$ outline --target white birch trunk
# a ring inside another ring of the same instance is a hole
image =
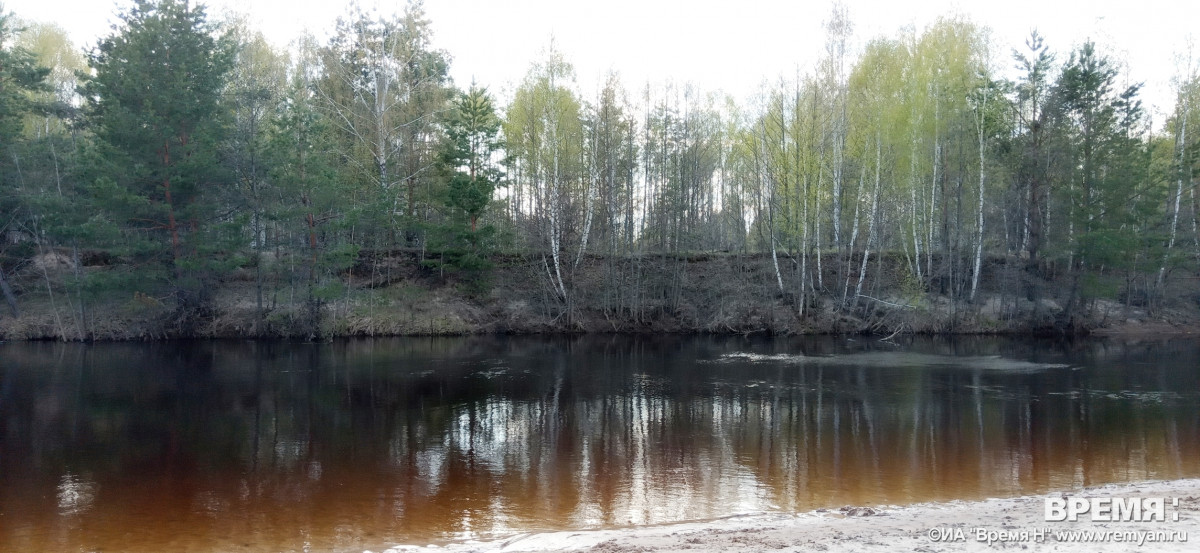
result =
[[[937,195],[939,184],[941,157],[940,128],[940,89],[935,83],[934,90],[935,112],[934,117],[935,121],[934,128],[934,156],[932,172],[932,180],[927,211],[928,215],[927,226],[926,248],[927,260],[926,273],[931,279],[933,274],[932,265],[932,255],[936,228],[935,219],[935,209],[937,202]]]
[[[781,293],[785,291],[782,279],[778,261],[776,244],[776,240],[773,230],[770,237],[771,239],[771,250],[773,265],[778,287]]]
[[[910,158],[910,206],[911,234],[913,246],[913,260],[912,267],[919,282],[923,283],[924,281],[920,260],[921,254],[921,248],[920,233],[918,232],[920,220],[917,209],[918,208],[917,195],[918,182],[916,175],[916,156],[914,151]]]
[[[857,304],[858,299],[861,295],[864,281],[871,247],[875,238],[876,216],[878,204],[880,185],[881,147],[880,137],[877,133],[876,140],[876,152],[875,179],[872,197],[871,209],[869,215],[869,223],[868,236],[861,264],[859,276],[856,288],[854,303]]]
[[[842,304],[845,306],[849,299],[849,285],[851,276],[849,271],[852,265],[852,256],[859,232],[860,222],[860,207],[864,200],[862,196],[865,186],[865,172],[860,172],[860,180],[856,197],[854,214],[852,221],[852,233],[847,248],[847,255],[845,264],[846,272],[843,289]]]
[[[808,174],[804,176],[802,217],[803,219],[803,227],[801,249],[801,257],[800,280],[799,284],[800,292],[800,312],[802,316],[805,313],[807,304],[807,291],[806,287],[808,282],[807,267],[809,231],[808,194]]]
[[[558,118],[556,113],[549,113],[547,119],[547,126],[550,131],[548,143],[553,152],[552,169],[548,184],[550,189],[549,198],[549,239],[554,271],[554,284],[562,300],[565,304],[569,300],[562,276],[560,253],[560,243],[561,223],[559,219],[559,211],[563,206],[561,195],[559,144],[557,140],[557,132]],[[552,75],[549,87],[554,91],[554,80]]]
[[[815,235],[816,269],[816,283],[817,289],[824,290],[822,263],[821,236],[820,217],[818,216],[815,224],[817,225]],[[815,197],[819,199],[821,197],[823,176],[823,158],[818,174],[817,188]]]
[[[985,87],[981,104],[978,108],[976,117],[978,138],[979,170],[979,178],[977,212],[977,226],[975,259],[970,299],[973,303],[976,297],[981,268],[984,224],[985,165],[985,157],[984,118],[988,97],[987,89]]]
[[[568,299],[562,275],[560,255],[560,245],[559,234],[561,229],[557,212],[559,208],[560,200],[556,187],[551,193],[550,197],[549,220],[549,239],[551,252],[553,261],[554,277],[553,283],[561,298],[564,302]],[[554,164],[557,166],[557,159]],[[555,183],[551,186],[557,186]]]
[[[586,192],[587,196],[585,203],[585,224],[581,239],[580,245],[575,262],[573,267],[578,267],[586,251],[593,219],[594,203],[597,176],[595,174],[595,164],[593,158],[593,169],[590,171],[591,177],[588,182],[588,187]]]
[[[1189,103],[1185,94],[1182,112],[1176,137],[1176,152],[1179,165],[1179,173],[1177,177],[1177,187],[1173,204],[1173,211],[1168,244],[1164,254],[1158,277],[1157,284],[1160,289],[1164,284],[1168,259],[1176,240],[1179,215],[1184,184],[1184,176],[1183,165],[1185,161],[1186,133],[1187,121],[1189,113]]]
[[[757,168],[760,185],[767,194],[768,230],[774,272],[780,293],[785,291],[778,262],[774,222],[774,208],[775,202],[774,187],[767,177],[763,167],[766,161],[765,143],[766,139],[765,123],[764,125],[759,143],[759,151],[760,161]]]
[[[931,185],[928,205],[926,207],[927,216],[926,225],[926,275],[933,278],[932,261],[932,255],[934,248],[935,233],[936,229],[935,218],[935,208],[937,201],[937,197],[941,147],[935,136],[933,179]]]

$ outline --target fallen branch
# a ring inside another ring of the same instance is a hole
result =
[[[877,302],[896,307],[900,308],[909,309],[915,309],[915,306],[908,305],[898,304],[875,298],[865,295],[860,294],[859,298],[860,297],[872,300]]]
[[[885,342],[891,342],[892,338],[893,338],[901,332],[902,332],[904,328],[903,322],[892,334],[887,337],[880,340],[880,341]]]

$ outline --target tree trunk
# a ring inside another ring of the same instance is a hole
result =
[[[816,290],[824,290],[821,243],[822,228],[820,222],[819,209],[818,214],[815,218],[814,224],[815,228],[814,242],[816,270]],[[824,161],[824,150],[822,147],[819,163],[821,168],[818,171],[818,176],[815,194],[816,202],[821,198],[823,189]]]
[[[164,196],[168,214],[168,230],[170,234],[176,275],[178,276],[180,269],[179,263],[181,258],[180,245],[171,188],[169,173],[170,162],[169,143],[164,141],[162,153],[163,169],[165,173],[162,184],[164,191]]]
[[[934,276],[932,264],[932,254],[934,247],[935,230],[937,226],[935,222],[935,210],[937,203],[937,194],[940,184],[940,174],[942,159],[942,146],[940,140],[940,87],[934,86],[934,101],[935,105],[934,116],[934,150],[933,155],[932,178],[930,192],[930,198],[927,211],[928,215],[927,225],[926,248],[926,276],[932,280]],[[944,242],[947,238],[944,232],[941,237]],[[943,209],[943,218],[945,214]]]
[[[843,306],[847,305],[849,298],[849,285],[851,277],[851,273],[853,252],[859,234],[861,205],[863,201],[862,195],[865,183],[865,171],[860,171],[860,179],[855,204],[855,208],[852,223],[851,237],[845,248],[845,271],[842,301]]]
[[[975,302],[980,275],[984,229],[984,203],[986,168],[985,160],[984,113],[987,103],[987,93],[985,89],[981,104],[978,108],[977,122],[979,165],[979,180],[978,189],[976,245],[975,259],[970,298],[971,302]]]
[[[875,239],[876,231],[876,222],[880,187],[881,145],[880,137],[877,133],[876,140],[876,149],[875,180],[873,189],[871,209],[869,215],[869,223],[868,236],[861,264],[853,305],[856,306],[858,299],[861,295],[871,247]]]
[[[767,224],[773,267],[779,292],[784,293],[785,289],[779,268],[776,243],[774,217],[774,206],[775,202],[774,187],[767,177],[765,166],[766,162],[766,131],[764,122],[759,142],[758,161],[756,165],[761,190],[759,194],[760,198],[765,191],[768,195],[767,202],[767,213],[768,217]]]
[[[1027,283],[1025,294],[1027,300],[1037,302],[1036,280],[1040,278],[1040,266],[1039,255],[1043,237],[1049,233],[1045,224],[1050,218],[1048,198],[1044,192],[1045,185],[1044,180],[1048,167],[1043,170],[1042,163],[1043,154],[1041,144],[1042,138],[1040,125],[1031,126],[1033,170],[1029,176],[1029,191],[1025,219],[1027,223],[1025,227],[1028,258],[1026,266],[1026,275]],[[1046,214],[1043,219],[1043,200],[1046,200]]]
[[[801,260],[799,284],[799,299],[800,303],[799,314],[805,316],[807,309],[807,289],[809,280],[808,275],[809,222],[808,175],[805,175],[803,183],[803,209],[802,213],[803,225],[803,229],[801,241]]]
[[[912,268],[918,282],[924,283],[923,273],[921,269],[921,245],[919,229],[921,219],[918,215],[918,208],[917,193],[918,185],[916,160],[915,149],[910,158],[910,205],[911,235],[913,243],[913,261]],[[914,138],[913,142],[915,145],[916,141]]]
[[[1161,290],[1164,284],[1167,268],[1168,259],[1176,240],[1179,215],[1184,184],[1185,164],[1186,130],[1189,107],[1185,96],[1182,114],[1179,120],[1179,127],[1176,134],[1176,159],[1178,164],[1177,185],[1174,199],[1168,244],[1164,254],[1157,281],[1157,287]]]
[[[255,277],[257,318],[261,321],[265,317],[263,295],[264,281],[262,267],[263,260],[262,255],[262,249],[263,245],[261,239],[262,231],[260,218],[261,214],[258,204],[256,205],[253,217],[253,231],[255,235],[254,243],[255,253]]]
[[[1198,262],[1200,262],[1200,202],[1197,201],[1196,188],[1193,184],[1190,191],[1192,214],[1192,222],[1195,248],[1196,250],[1195,254]]]
[[[14,318],[19,317],[20,313],[16,298],[6,279],[2,268],[0,268],[0,290],[9,306],[11,313]]]
[[[585,222],[576,259],[574,265],[577,269],[587,248],[590,235],[593,219],[595,195],[594,197],[596,176],[593,173],[592,178],[588,179],[585,204]]]

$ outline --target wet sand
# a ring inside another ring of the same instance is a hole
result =
[[[903,506],[854,506],[796,514],[758,514],[732,517],[711,521],[636,528],[525,534],[494,541],[453,543],[440,546],[397,546],[386,553],[447,551],[452,552],[514,552],[588,551],[605,553],[765,551],[874,552],[975,552],[1001,550],[1074,552],[1163,551],[1200,551],[1200,478],[1110,485],[1013,498],[919,504]],[[1080,515],[1078,521],[1047,522],[1046,499],[1063,497],[1096,498],[1165,498],[1165,521],[1092,521],[1090,513]]]

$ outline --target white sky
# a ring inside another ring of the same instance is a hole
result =
[[[434,44],[452,55],[451,73],[456,83],[465,87],[473,79],[502,95],[517,85],[554,36],[557,47],[575,67],[581,91],[590,98],[609,70],[618,70],[627,89],[636,94],[649,81],[691,82],[706,90],[721,89],[745,100],[756,93],[762,83],[809,70],[824,49],[823,21],[830,17],[830,0],[729,0],[720,2],[697,0],[426,0],[425,9],[433,24]],[[906,24],[924,29],[939,16],[960,13],[992,29],[998,66],[1011,68],[1009,51],[1022,45],[1031,28],[1038,28],[1062,63],[1072,47],[1091,37],[1103,51],[1128,64],[1130,80],[1146,82],[1142,96],[1158,128],[1174,102],[1170,84],[1189,39],[1189,26],[1200,20],[1200,2],[1189,0],[994,0],[981,2],[877,0],[846,0],[854,26],[854,42],[859,45],[876,36],[893,36]],[[282,46],[306,28],[321,37],[332,31],[334,19],[346,11],[347,0],[209,0],[211,15],[230,8],[247,14],[269,39]],[[77,43],[88,46],[109,32],[118,7],[128,5],[128,0],[0,0],[0,5],[24,19],[55,22],[67,29]],[[385,12],[403,11],[404,0],[360,0],[361,5]]]

